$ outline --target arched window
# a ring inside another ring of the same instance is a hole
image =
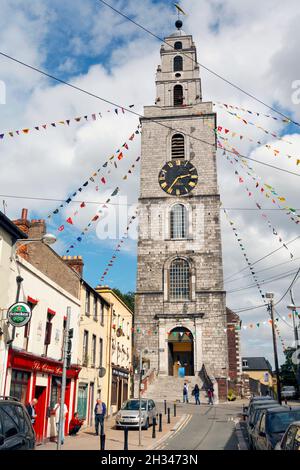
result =
[[[174,159],[184,159],[185,157],[185,151],[184,136],[181,134],[175,134],[172,136],[171,143],[171,158]]]
[[[188,300],[190,292],[190,272],[189,265],[187,261],[183,259],[176,259],[171,263],[169,275],[169,281],[170,279],[169,288],[169,294],[171,300]]]
[[[181,71],[183,70],[183,60],[181,56],[175,56],[173,63],[173,68],[174,72]]]
[[[178,41],[174,43],[174,49],[176,50],[178,50],[182,49],[182,42]]]
[[[179,106],[183,105],[183,89],[181,85],[175,85],[174,88],[174,106]]]
[[[170,239],[182,239],[187,238],[187,218],[188,214],[185,206],[181,204],[177,204],[172,207],[170,214]]]

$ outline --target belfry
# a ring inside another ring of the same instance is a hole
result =
[[[200,74],[195,45],[192,36],[182,31],[182,21],[178,19],[175,23],[177,30],[166,38],[161,47],[161,65],[157,67],[155,105],[145,107],[142,125],[141,174],[140,180],[138,258],[135,318],[135,352],[137,356],[141,354],[149,369],[154,371],[159,377],[168,376],[178,377],[182,370],[187,377],[200,377],[204,374],[213,382],[216,391],[221,377],[226,376],[228,369],[225,292],[223,286],[223,276],[220,219],[220,199],[217,181],[216,152],[216,115],[213,111],[212,102],[203,102]]]

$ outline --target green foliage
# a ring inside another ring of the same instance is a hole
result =
[[[282,385],[284,385],[297,386],[296,373],[296,366],[292,361],[292,356],[295,351],[295,348],[287,348],[285,351],[285,363],[281,366],[280,370],[280,374]]]
[[[112,288],[113,292],[123,301],[132,312],[134,312],[134,305],[135,297],[135,293],[130,291],[124,294],[117,288]]]
[[[233,401],[237,399],[235,398],[237,398],[235,393],[233,389],[229,389],[228,392],[227,397],[228,401]]]

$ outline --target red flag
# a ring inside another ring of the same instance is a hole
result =
[[[127,143],[124,143],[123,145],[124,149],[125,147],[128,151],[128,147]]]
[[[72,218],[70,216],[66,221],[67,223],[72,224],[73,224]]]
[[[84,202],[83,201],[80,205],[81,208],[84,208],[86,206]]]
[[[118,160],[121,160],[123,158],[123,154],[121,151],[120,154],[118,156]]]
[[[136,134],[132,134],[129,138],[130,142],[131,141],[134,139],[135,135]]]
[[[60,232],[64,230],[64,225],[62,225],[58,228],[58,232],[59,230]]]
[[[103,178],[102,176],[101,181],[104,185],[105,183],[106,185],[106,181],[104,177]]]
[[[95,215],[92,220],[93,221],[95,221],[99,219],[99,215]]]

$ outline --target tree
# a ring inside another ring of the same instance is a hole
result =
[[[285,351],[285,363],[281,365],[280,371],[280,375],[281,379],[283,385],[297,386],[296,374],[297,370],[296,365],[292,362],[292,357],[295,351],[295,348],[287,348]]]
[[[112,290],[127,306],[134,314],[134,309],[135,293],[130,291],[124,294],[117,288],[113,288]]]

